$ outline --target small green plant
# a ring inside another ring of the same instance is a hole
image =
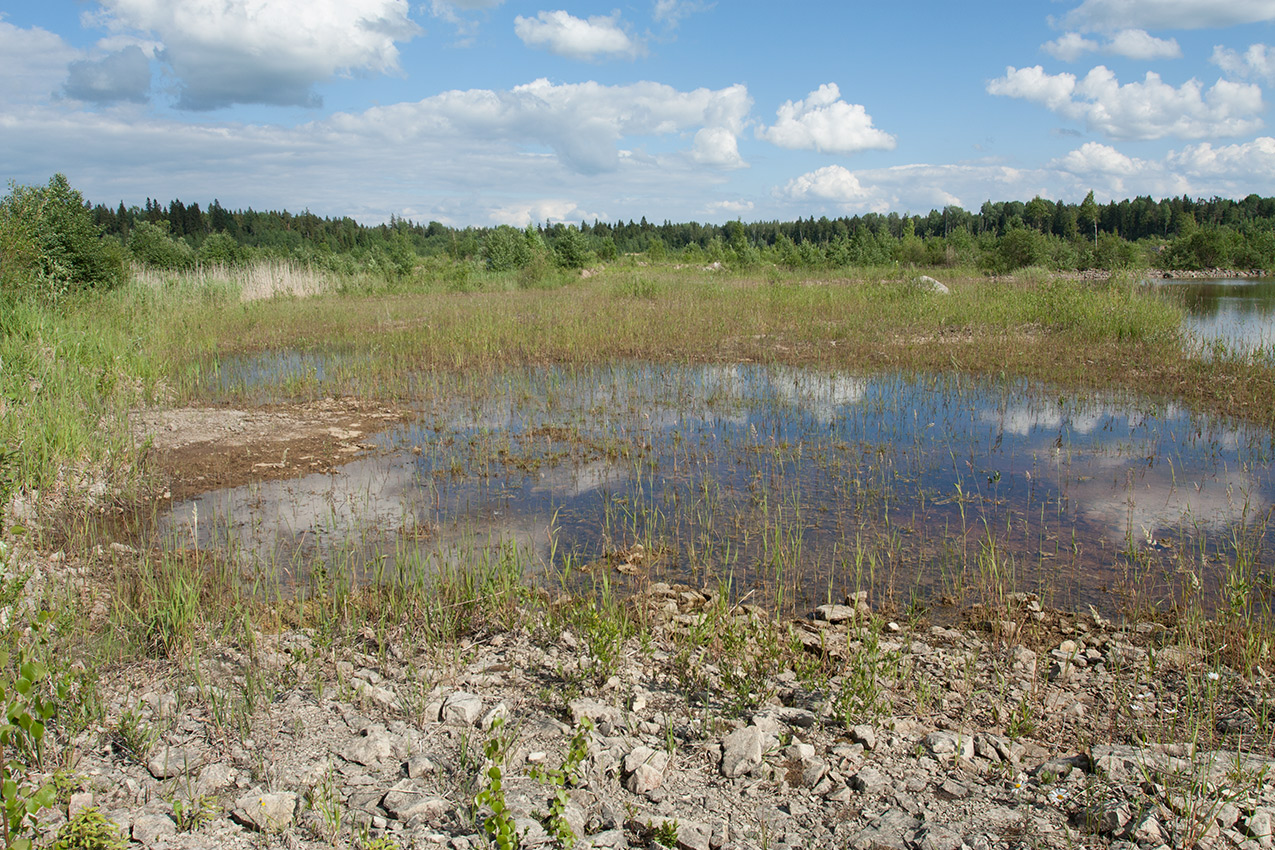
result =
[[[594,728],[591,720],[584,718],[571,740],[561,768],[553,769],[534,767],[531,771],[531,777],[554,788],[554,797],[550,804],[550,813],[547,825],[550,833],[564,850],[573,848],[578,837],[565,818],[569,798],[566,789],[578,783],[580,767],[588,755],[588,734]]]
[[[679,834],[679,821],[671,819],[666,819],[651,827],[651,838],[658,845],[668,848],[676,848]]]
[[[169,802],[173,812],[173,818],[179,832],[195,831],[215,819],[218,813],[218,806],[215,799],[207,795],[199,794],[187,799],[177,796],[172,797]]]
[[[121,833],[117,825],[107,818],[95,807],[89,807],[80,811],[60,828],[52,846],[54,850],[126,850],[128,842]]]
[[[316,836],[335,845],[341,833],[344,815],[341,799],[338,794],[332,773],[329,769],[320,781],[306,792],[306,801],[310,809],[318,814],[320,825],[317,830],[322,834]]]
[[[0,725],[0,802],[3,806],[3,836],[6,850],[26,850],[32,846],[31,838],[23,836],[33,830],[40,812],[56,803],[57,791],[53,782],[38,784],[29,778],[30,770],[42,762],[46,724],[56,715],[58,703],[66,697],[66,684],[59,679],[51,680],[48,667],[35,657],[47,641],[41,630],[53,615],[45,611],[31,624],[32,640],[18,649],[16,675],[6,685],[0,685],[0,702],[5,708],[4,721]],[[0,653],[0,669],[9,667],[9,651]]]
[[[475,810],[487,809],[492,813],[483,820],[483,829],[490,837],[498,850],[517,850],[520,846],[520,838],[517,834],[513,816],[506,803],[503,787],[503,766],[508,750],[512,745],[514,736],[504,732],[504,720],[499,718],[492,725],[492,736],[484,746],[484,753],[490,765],[485,772],[486,784],[474,797]]]
[[[358,850],[402,850],[401,845],[390,837],[382,835],[375,838],[361,838],[357,843]]]
[[[139,712],[133,706],[123,712],[111,738],[114,748],[126,758],[138,763],[144,763],[155,742],[157,735],[156,731],[142,720]]]

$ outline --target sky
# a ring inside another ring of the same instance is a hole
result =
[[[0,178],[41,185],[59,171],[93,203],[140,205],[150,198],[353,217],[369,225],[397,217],[456,226],[637,220],[722,223],[892,212],[924,214],[951,204],[976,211],[984,201],[1048,199],[1077,203],[1092,189],[1099,202],[1134,197],[1275,195],[1275,127],[1269,126],[1268,96],[1275,87],[1275,0],[1034,0],[774,3],[755,0],[616,0],[620,5],[565,0],[0,0]]]

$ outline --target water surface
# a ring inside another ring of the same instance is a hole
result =
[[[378,452],[327,474],[213,492],[175,506],[163,524],[167,533],[208,546],[227,546],[247,563],[305,586],[316,560],[332,568],[387,574],[475,556],[476,550],[514,550],[548,580],[669,580],[729,585],[734,593],[798,610],[862,587],[880,601],[963,599],[1007,589],[1037,590],[1054,604],[1115,610],[1123,603],[1165,602],[1176,594],[1216,587],[1239,542],[1269,574],[1267,519],[1275,496],[1270,474],[1270,433],[1130,397],[1063,398],[1040,385],[952,377],[863,376],[779,366],[669,366],[621,364],[588,369],[519,369],[487,377],[457,378],[453,391],[432,392],[415,422],[380,435]]]

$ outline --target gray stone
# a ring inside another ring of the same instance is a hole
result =
[[[917,850],[960,850],[963,843],[962,836],[958,833],[941,826],[927,824],[918,831],[914,839]]]
[[[711,845],[712,829],[709,825],[700,822],[678,819],[677,847],[681,850],[710,850]]]
[[[407,761],[406,767],[406,771],[409,778],[415,779],[431,775],[435,773],[437,769],[436,765],[427,756],[418,754]]]
[[[1267,807],[1257,807],[1247,820],[1245,826],[1245,830],[1249,836],[1257,840],[1262,848],[1270,848],[1275,845],[1275,808]]]
[[[196,794],[211,796],[234,784],[238,772],[229,764],[219,762],[205,766],[200,770],[195,786]]]
[[[927,275],[923,275],[917,278],[917,283],[927,290],[934,293],[943,295],[950,294],[950,288],[938,280]]]
[[[262,832],[280,832],[291,826],[295,815],[298,794],[291,792],[276,792],[274,793],[253,793],[242,796],[236,801],[233,813],[234,818],[244,825]]]
[[[77,792],[70,795],[67,808],[67,814],[68,818],[72,818],[85,809],[94,806],[94,795],[90,792]]]
[[[838,623],[851,621],[855,618],[856,614],[855,608],[847,605],[831,604],[826,604],[817,607],[814,612],[815,619],[822,620],[832,623]]]
[[[371,767],[392,759],[395,755],[396,748],[394,740],[384,728],[372,726],[364,729],[361,736],[351,741],[339,754],[348,761]]]
[[[503,722],[507,720],[509,713],[509,709],[505,703],[501,702],[488,711],[481,719],[480,726],[484,731],[489,731],[496,726],[497,721]]]
[[[582,720],[587,718],[593,722],[600,735],[610,736],[623,727],[623,715],[619,708],[601,703],[587,698],[579,698],[569,702],[568,707],[572,717],[574,725],[578,727]]]
[[[582,850],[627,850],[628,842],[622,829],[611,829],[589,836],[582,842],[576,846]]]
[[[624,769],[628,776],[624,785],[634,794],[645,794],[659,787],[664,782],[664,772],[669,760],[668,754],[662,751],[653,749],[647,746],[639,746],[630,752],[624,759]]]
[[[875,768],[864,767],[849,779],[849,786],[864,794],[873,795],[885,790],[888,785],[888,781],[885,775]]]
[[[727,735],[722,742],[723,753],[721,772],[726,778],[737,778],[753,771],[762,764],[763,745],[767,734],[762,729],[754,725],[745,727]]]
[[[141,814],[133,821],[131,829],[132,839],[146,847],[151,847],[165,838],[177,834],[176,824],[169,817],[158,814]]]
[[[811,788],[815,787],[822,781],[829,771],[829,766],[826,761],[818,758],[812,758],[803,763],[802,774],[802,783],[804,787]]]
[[[441,719],[443,723],[455,726],[473,726],[483,714],[483,701],[481,696],[467,692],[456,692],[447,697],[442,706],[441,713]]]
[[[876,748],[876,733],[873,726],[865,724],[860,724],[852,727],[850,731],[851,740],[862,745],[867,750],[872,750]]]
[[[1158,845],[1165,840],[1165,834],[1154,811],[1149,810],[1142,813],[1129,824],[1127,834],[1131,839],[1140,844],[1154,846]]]
[[[972,735],[964,733],[954,733],[946,731],[936,731],[926,736],[924,743],[927,750],[933,755],[941,760],[943,756],[972,760],[974,756],[974,740]]]
[[[406,821],[416,818],[427,820],[434,820],[450,809],[451,805],[447,800],[424,793],[411,779],[404,779],[395,784],[382,798],[381,805],[395,820]]]
[[[851,838],[850,846],[856,850],[907,850],[911,834],[921,825],[921,821],[898,809],[892,809],[871,821],[867,827]]]
[[[154,778],[162,780],[182,776],[188,776],[200,767],[201,759],[198,754],[185,748],[171,747],[160,747],[153,757],[147,762],[147,769]]]
[[[1128,803],[1118,799],[1113,799],[1098,802],[1086,808],[1083,813],[1084,824],[1092,831],[1105,834],[1113,835],[1122,831],[1132,818],[1132,812]]]

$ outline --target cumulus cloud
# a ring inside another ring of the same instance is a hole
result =
[[[1242,54],[1222,46],[1215,46],[1210,61],[1229,76],[1244,79],[1255,79],[1275,84],[1275,58],[1267,44],[1253,44]]]
[[[1062,61],[1069,62],[1075,61],[1086,53],[1098,51],[1101,45],[1096,41],[1086,38],[1077,32],[1069,32],[1058,38],[1042,45],[1042,49],[1054,57]]]
[[[621,160],[620,144],[625,137],[697,133],[691,156],[703,164],[738,166],[739,160],[720,161],[730,147],[725,135],[738,132],[752,105],[746,89],[739,85],[717,90],[699,89],[684,92],[652,81],[610,87],[594,82],[558,85],[542,79],[505,91],[480,90],[448,91],[417,102],[374,108],[358,115],[336,114],[325,124],[336,131],[381,134],[391,145],[410,144],[417,138],[443,135],[482,139],[525,147],[533,143],[551,148],[563,165],[580,174],[594,174],[617,170]],[[714,132],[699,135],[704,128]]]
[[[737,168],[747,166],[739,154],[736,134],[728,127],[706,127],[698,131],[695,136],[692,155],[696,162],[724,168]]]
[[[811,200],[828,201],[841,205],[851,205],[861,203],[870,199],[872,195],[871,191],[863,186],[857,176],[852,172],[840,165],[830,165],[792,179],[783,187],[781,194],[793,200]]]
[[[150,61],[140,47],[133,45],[100,58],[79,60],[70,63],[64,90],[65,95],[74,99],[101,104],[125,101],[130,102],[145,102],[148,98],[151,82]]]
[[[1051,164],[1068,172],[1080,175],[1101,174],[1128,176],[1135,174],[1144,169],[1146,164],[1141,160],[1129,157],[1110,146],[1095,142],[1087,142],[1082,147],[1054,160]]]
[[[586,220],[590,218],[605,218],[605,216],[591,215],[581,212],[576,203],[566,200],[545,198],[499,206],[491,211],[489,219],[492,224],[506,224],[521,228],[532,224],[565,222]]]
[[[1064,28],[1082,31],[1112,31],[1131,28],[1180,29],[1220,28],[1263,21],[1275,20],[1275,0],[1229,0],[1222,2],[1215,0],[1085,0],[1080,6],[1063,16],[1060,23]]]
[[[642,53],[642,46],[631,39],[621,26],[618,16],[591,16],[587,20],[574,17],[563,10],[539,12],[535,18],[517,16],[515,20],[515,34],[529,47],[545,49],[554,54],[568,58],[589,60],[604,57],[632,58]]]
[[[1112,38],[1107,47],[1107,52],[1133,59],[1149,61],[1159,59],[1181,58],[1182,54],[1181,48],[1176,39],[1160,39],[1141,29],[1126,29],[1120,31]]]
[[[791,149],[808,149],[826,153],[851,153],[872,149],[892,150],[896,145],[895,137],[874,127],[872,119],[862,105],[841,101],[839,87],[834,83],[827,83],[808,95],[805,100],[787,101],[777,109],[777,121],[773,126],[758,128],[756,136],[780,147]]]
[[[1092,130],[1115,139],[1155,139],[1171,136],[1188,139],[1247,134],[1263,126],[1258,116],[1264,107],[1259,86],[1219,80],[1206,91],[1199,81],[1193,79],[1176,88],[1163,82],[1159,75],[1149,71],[1143,81],[1121,85],[1110,70],[1100,64],[1079,80],[1072,74],[1049,75],[1039,66],[1018,69],[1010,66],[1004,76],[988,82],[987,91],[992,94],[1023,99],[1040,104],[1070,120],[1083,121]]]
[[[21,28],[4,21],[0,14],[0,79],[5,82],[0,88],[0,105],[41,102],[47,100],[65,81],[68,64],[79,56],[78,52],[64,42],[60,36],[38,27]]]
[[[1042,45],[1042,50],[1063,61],[1072,62],[1089,52],[1100,52],[1145,61],[1182,57],[1181,47],[1175,39],[1159,39],[1140,29],[1126,29],[1118,32],[1104,44],[1074,32],[1069,32],[1055,40]]]
[[[484,14],[488,11],[502,4],[504,0],[431,0],[430,14],[455,26],[460,37],[459,44],[466,47],[471,43],[479,25],[473,13]]]
[[[731,216],[738,216],[750,212],[756,208],[754,202],[746,200],[725,200],[712,202],[705,205],[705,211],[712,216],[727,214]]]
[[[162,59],[170,66],[180,85],[179,108],[207,111],[240,103],[317,106],[319,101],[311,86],[339,74],[356,72],[395,73],[399,71],[397,42],[413,38],[420,30],[409,17],[409,0],[274,0],[268,4],[251,0],[102,0],[103,12],[92,21],[114,32],[154,34],[163,45]]]

